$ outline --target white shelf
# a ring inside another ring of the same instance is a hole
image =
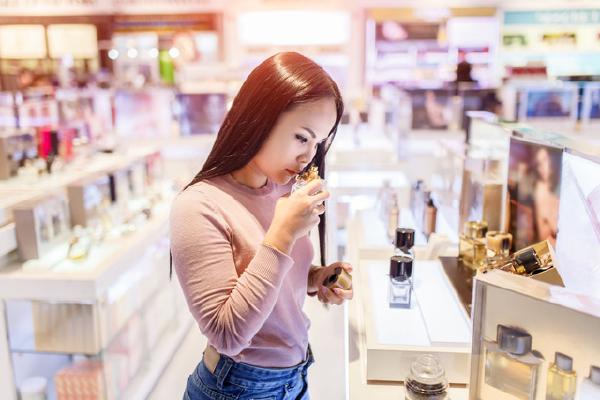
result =
[[[152,218],[130,235],[116,239],[112,239],[95,248],[87,259],[81,262],[72,262],[65,259],[57,265],[51,259],[43,259],[27,262],[24,269],[22,264],[16,264],[0,270],[0,298],[7,299],[42,300],[72,302],[88,302],[98,300],[114,282],[133,265],[146,246],[167,234],[169,209],[168,204],[160,204],[155,208]]]
[[[445,367],[448,380],[456,384],[465,384],[469,382],[469,372],[471,345],[471,329],[469,319],[449,285],[439,261],[415,261],[413,303],[410,309],[393,309],[388,306],[388,262],[377,261],[362,261],[358,269],[359,276],[354,285],[360,287],[359,299],[364,313],[363,326],[358,327],[364,334],[366,344],[367,380],[402,381],[409,372],[410,364],[421,354],[430,353],[437,356]]]
[[[129,385],[127,389],[121,397],[122,399],[143,400],[148,398],[162,374],[166,368],[191,327],[193,319],[192,320],[191,315],[186,313],[184,317],[180,318],[177,327],[168,329],[159,341],[157,346],[151,349],[152,351],[150,359],[146,364],[146,368],[140,371],[137,376]]]

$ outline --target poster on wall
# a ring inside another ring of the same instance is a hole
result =
[[[412,129],[418,130],[429,129],[447,129],[451,119],[451,104],[450,106],[451,93],[449,90],[437,89],[424,90],[418,89],[408,91],[411,99],[412,107]]]
[[[201,134],[217,134],[226,113],[226,104],[227,98],[224,93],[205,93],[183,94],[179,93],[177,97],[179,116],[180,128],[182,136]]]
[[[545,143],[512,137],[510,142],[508,176],[509,218],[509,231],[513,236],[513,250],[518,250],[546,239],[555,247],[558,230],[558,219],[562,157],[562,148]]]

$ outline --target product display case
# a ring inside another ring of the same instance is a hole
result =
[[[590,400],[599,397],[597,373],[600,354],[596,332],[600,331],[600,301],[594,297],[589,297],[566,289],[499,271],[494,271],[476,277],[473,310],[473,341],[469,399],[567,399]]]

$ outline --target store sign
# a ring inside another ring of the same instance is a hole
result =
[[[150,10],[166,11],[178,13],[194,10],[211,9],[224,8],[224,0],[0,0],[0,15],[9,16],[31,16],[35,15],[39,16],[58,15],[86,15],[103,14],[121,12],[131,13],[140,12],[146,12]]]
[[[572,10],[531,11],[506,11],[504,14],[504,25],[559,25],[600,24],[600,9],[574,9]]]

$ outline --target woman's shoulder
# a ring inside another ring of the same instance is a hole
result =
[[[183,212],[187,213],[194,212],[208,212],[213,213],[217,209],[216,205],[219,204],[219,199],[223,194],[220,189],[212,184],[208,181],[201,181],[184,189],[175,196],[172,205],[172,213],[177,212]]]

